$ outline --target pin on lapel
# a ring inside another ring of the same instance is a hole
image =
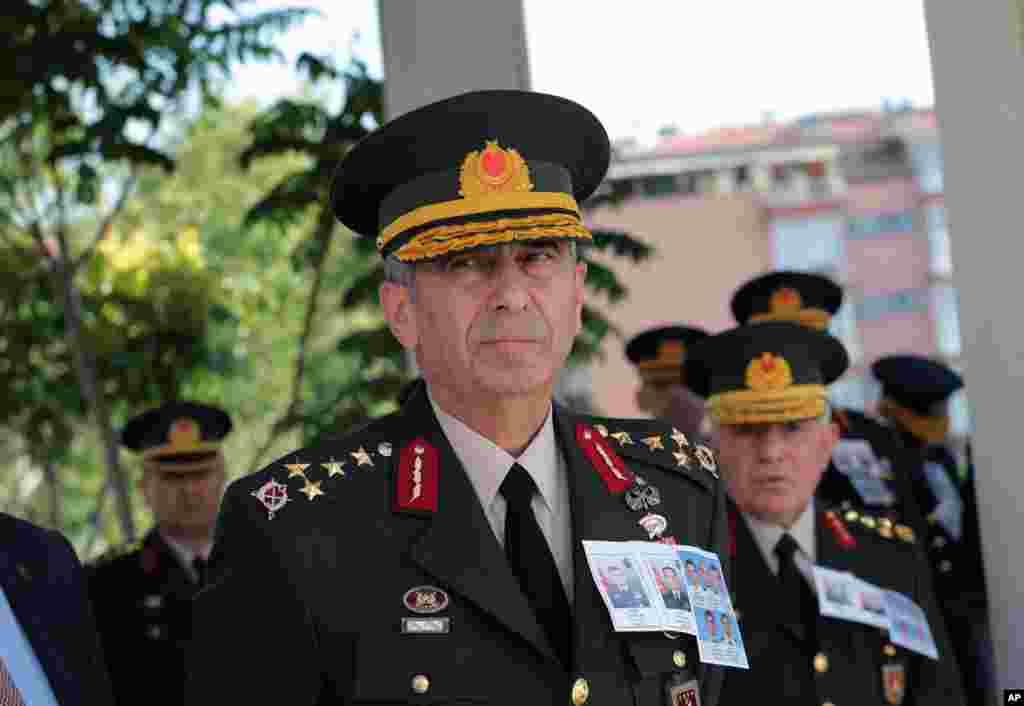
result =
[[[277,512],[287,504],[290,500],[288,496],[288,490],[287,486],[271,479],[258,489],[251,493],[266,509],[268,513],[268,519],[272,520]]]
[[[649,538],[651,540],[659,539],[667,529],[668,524],[667,520],[664,516],[652,513],[648,513],[639,519],[638,524],[648,532]]]
[[[654,486],[649,484],[641,476],[635,475],[633,481],[633,485],[625,492],[624,499],[626,504],[632,511],[645,511],[660,504],[661,500],[660,491]]]

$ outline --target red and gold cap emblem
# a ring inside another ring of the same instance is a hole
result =
[[[792,372],[789,364],[784,357],[765,352],[751,360],[746,370],[745,379],[747,387],[756,391],[773,391],[785,389],[793,383]]]
[[[182,449],[187,449],[198,445],[200,441],[200,432],[199,427],[195,420],[188,418],[176,419],[170,426],[169,433],[169,442],[172,447]]]
[[[464,198],[480,197],[491,193],[531,191],[533,187],[526,162],[516,150],[502,148],[497,141],[488,141],[483,150],[470,152],[463,161],[460,172],[460,195]]]
[[[801,295],[796,289],[789,287],[783,287],[774,291],[771,296],[770,303],[771,314],[795,314],[801,311],[803,307],[803,301]]]

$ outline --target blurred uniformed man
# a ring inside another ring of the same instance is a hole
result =
[[[994,698],[992,651],[989,629],[989,618],[973,467],[970,461],[969,443],[960,463],[948,443],[949,422],[948,407],[950,396],[964,385],[961,376],[945,365],[920,356],[896,355],[881,358],[873,364],[872,371],[882,386],[881,414],[888,419],[903,441],[923,462],[920,472],[913,477],[913,490],[928,523],[925,542],[933,572],[934,584],[961,666],[970,704],[991,704]]]
[[[197,598],[187,704],[305,705],[354,703],[663,704],[675,683],[698,685],[705,705],[715,705],[724,670],[700,663],[693,636],[615,632],[583,551],[582,540],[673,540],[721,553],[725,535],[724,500],[712,453],[663,423],[581,417],[552,402],[552,389],[580,327],[586,269],[574,248],[590,239],[577,206],[603,180],[611,155],[607,133],[591,112],[563,98],[522,91],[482,91],[454,97],[398,117],[361,142],[344,159],[332,191],[335,213],[352,231],[375,239],[387,272],[379,293],[392,332],[416,358],[424,383],[413,388],[401,409],[336,442],[305,448],[228,487],[221,513],[208,586]]]
[[[730,498],[730,519],[734,548],[731,588],[751,669],[730,671],[723,686],[722,703],[879,704],[961,704],[963,699],[955,660],[931,587],[927,562],[909,527],[886,523],[872,515],[846,514],[815,499],[815,492],[839,435],[829,413],[826,387],[846,370],[849,361],[841,342],[828,334],[788,322],[768,322],[744,326],[713,336],[692,350],[686,365],[687,380],[699,394],[707,394],[710,408],[719,428],[721,470]],[[939,661],[917,654],[890,642],[887,630],[819,615],[812,566],[817,565],[852,574],[883,589],[900,592],[915,601],[924,611],[938,647]]]
[[[840,430],[840,439],[834,448],[831,460],[818,486],[817,494],[822,501],[848,509],[854,505],[867,508],[874,515],[909,526],[920,534],[926,531],[923,516],[911,488],[911,479],[917,472],[919,461],[914,455],[908,453],[889,428],[861,412],[832,405],[833,420]],[[731,301],[732,312],[739,324],[772,321],[788,321],[826,332],[842,304],[843,292],[839,285],[827,277],[814,273],[778,270],[754,278],[737,289]]]
[[[141,489],[156,523],[140,543],[111,551],[89,568],[89,588],[117,702],[122,705],[183,703],[185,675],[184,652],[191,633],[191,600],[198,591],[211,546],[216,515],[226,478],[225,461],[219,444],[232,428],[228,414],[214,407],[192,402],[171,402],[134,417],[121,432],[122,445],[142,456]]]
[[[681,325],[672,325],[648,329],[631,338],[625,346],[625,355],[636,368],[640,381],[636,394],[636,406],[644,412],[669,423],[687,434],[698,434],[706,437],[710,435],[711,428],[706,414],[703,400],[686,387],[682,378],[682,366],[688,348],[707,336],[707,332],[699,328]]]

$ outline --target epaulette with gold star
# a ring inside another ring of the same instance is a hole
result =
[[[848,502],[843,505],[829,510],[825,514],[831,517],[849,531],[862,533],[867,532],[889,540],[899,541],[909,544],[913,544],[918,540],[914,531],[910,526],[899,522],[891,517],[869,513],[853,507]]]
[[[718,476],[718,466],[715,454],[702,438],[692,438],[677,429],[644,419],[603,419],[595,418],[587,423],[611,444],[613,449],[622,457],[658,466],[666,470],[690,477],[709,489]]]
[[[269,478],[259,487],[252,490],[249,494],[263,506],[270,520],[292,503],[308,504],[335,492],[341,492],[340,483],[364,474],[389,470],[393,447],[387,440],[369,444],[363,436],[354,442],[352,448],[332,453],[327,453],[312,449],[302,450],[288,456],[276,463]]]

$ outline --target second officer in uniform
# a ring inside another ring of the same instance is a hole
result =
[[[111,551],[89,568],[89,589],[117,703],[122,706],[141,704],[182,704],[185,680],[184,651],[191,634],[191,601],[198,590],[212,541],[213,527],[226,476],[224,457],[219,444],[232,428],[226,412],[208,405],[189,402],[171,402],[136,416],[122,430],[122,445],[142,456],[142,490],[156,524],[139,544]]]

